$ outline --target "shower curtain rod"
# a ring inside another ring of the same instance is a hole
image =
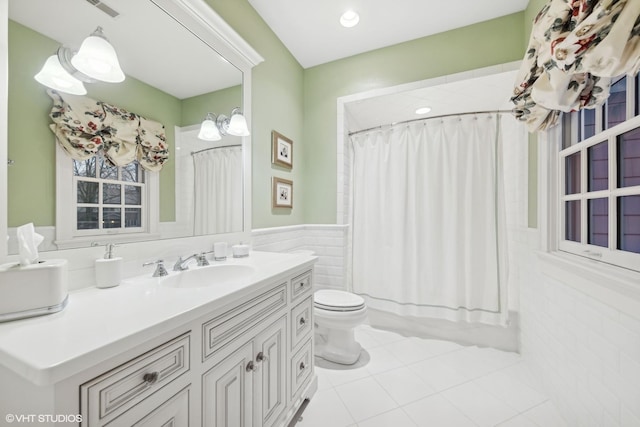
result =
[[[370,128],[357,131],[349,132],[347,136],[350,136],[370,131],[387,127],[419,121],[423,121],[427,120],[447,117],[467,115],[490,113],[512,113],[512,110],[488,110],[486,111],[480,111],[459,113],[447,114],[436,116],[425,117],[421,118],[408,120],[404,121],[396,122],[389,124],[381,125]]]
[[[217,149],[235,147],[242,147],[242,145],[240,144],[231,144],[229,145],[213,147],[208,148],[196,151],[192,151],[190,154],[192,155],[200,153],[206,151]]]

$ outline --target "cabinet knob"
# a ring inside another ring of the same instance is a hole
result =
[[[255,370],[257,369],[253,361],[249,361],[246,367],[246,371],[249,372],[257,371]]]
[[[306,319],[303,317],[301,317],[299,321],[299,324],[302,326],[306,324]]]
[[[157,372],[148,373],[144,374],[143,379],[144,382],[148,385],[152,385],[157,382],[157,381],[159,377],[159,373],[156,371]]]
[[[300,370],[302,370],[306,369],[307,365],[303,362],[301,362],[299,366]]]
[[[264,362],[268,361],[268,356],[263,353],[264,352],[259,352],[256,357],[256,360],[259,362]]]

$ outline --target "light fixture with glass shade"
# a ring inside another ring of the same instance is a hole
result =
[[[79,50],[71,59],[71,63],[77,70],[95,80],[112,83],[118,83],[124,81],[125,76],[120,66],[115,50],[105,37],[101,27],[99,25],[96,30],[88,37],[83,41]]]
[[[198,133],[198,138],[202,140],[209,141],[217,141],[221,139],[221,135],[218,129],[216,122],[216,116],[212,113],[207,113],[207,114],[201,125],[199,135]]]
[[[83,95],[87,93],[82,83],[94,83],[99,81],[113,83],[121,82],[126,78],[120,67],[116,52],[104,35],[101,26],[97,28],[91,35],[85,39],[77,53],[64,46],[60,46],[55,55],[48,58],[42,69],[35,77],[38,82],[46,86],[61,92],[77,95]]]
[[[246,118],[242,115],[241,109],[237,107],[232,110],[230,117],[221,114],[217,116],[215,114],[208,112],[202,123],[198,137],[200,139],[208,141],[215,141],[220,140],[222,136],[230,135],[235,136],[249,136],[250,134],[247,124]]]
[[[40,72],[33,77],[41,84],[58,91],[75,95],[85,95],[87,91],[82,82],[74,77],[65,70],[61,64],[58,55],[53,55],[48,58]]]

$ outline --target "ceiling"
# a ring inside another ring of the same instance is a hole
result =
[[[435,0],[324,0],[320,1],[302,0],[248,0],[302,66],[306,68],[365,52],[484,21],[525,10],[529,0],[457,0],[453,1]],[[347,9],[352,9],[360,14],[360,23],[352,28],[345,28],[340,25],[339,18]]]
[[[104,33],[116,50],[122,69],[126,74],[181,99],[237,85],[242,83],[242,73],[183,27],[179,25],[162,10],[149,1],[133,0],[106,0],[102,2],[120,14],[113,18],[86,0],[15,0],[9,2],[9,18],[65,45],[77,50],[83,40],[99,26],[103,27]]]

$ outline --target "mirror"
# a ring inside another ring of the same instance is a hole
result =
[[[44,88],[33,79],[46,60],[61,45],[77,50],[83,40],[99,26],[115,49],[126,78],[123,83],[84,83],[90,98],[105,102],[163,124],[169,149],[169,159],[160,172],[146,172],[149,180],[158,180],[158,201],[152,202],[160,221],[154,233],[129,234],[122,224],[121,231],[106,230],[107,234],[91,236],[79,245],[66,247],[81,247],[115,234],[114,240],[127,242],[161,238],[185,237],[203,234],[241,232],[246,225],[246,178],[247,138],[226,136],[217,144],[221,152],[231,146],[238,146],[243,159],[228,179],[239,183],[240,201],[232,203],[234,209],[226,214],[238,220],[214,229],[196,226],[197,196],[207,191],[194,188],[194,175],[203,175],[202,170],[194,172],[193,153],[212,148],[214,144],[196,139],[197,129],[207,112],[228,115],[234,107],[243,107],[243,72],[215,50],[202,34],[184,23],[186,15],[174,17],[180,11],[165,0],[108,0],[104,2],[93,0],[22,0],[9,2],[8,159],[8,236],[15,236],[15,227],[30,222],[34,223],[37,232],[46,236],[38,250],[54,250],[63,248],[56,241],[56,140],[49,127],[52,101]],[[18,252],[15,238],[10,238],[8,248],[9,254]],[[199,1],[184,2],[200,5]]]

